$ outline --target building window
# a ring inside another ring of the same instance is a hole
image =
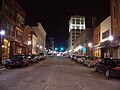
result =
[[[102,39],[104,39],[108,37],[109,37],[109,30],[108,30],[103,33],[102,34]]]
[[[15,27],[11,25],[10,34],[10,35],[14,37],[14,33]]]
[[[72,36],[72,38],[75,38],[75,36]]]
[[[72,26],[73,29],[75,29],[75,26]]]
[[[80,24],[80,19],[76,19],[76,24]]]
[[[81,20],[81,24],[84,24],[84,20]]]
[[[10,8],[6,3],[4,7],[4,12],[6,16],[7,16],[14,21],[16,20],[16,14],[14,10]]]
[[[72,23],[75,24],[75,19],[72,19]]]
[[[17,17],[17,24],[22,27],[24,26],[24,20],[19,14]]]
[[[116,16],[116,8],[117,7],[113,6],[113,17],[115,20]]]
[[[79,28],[80,30],[80,26],[76,26],[78,30]]]
[[[20,40],[23,40],[23,32],[17,29],[16,32],[16,38]]]
[[[81,29],[84,29],[84,26],[81,26]]]

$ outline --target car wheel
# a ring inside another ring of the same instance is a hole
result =
[[[98,72],[98,70],[96,66],[95,68],[95,72]]]
[[[110,74],[110,70],[106,70],[105,74],[106,78],[110,78],[111,77]]]
[[[4,67],[7,69],[10,67],[6,66]]]
[[[88,67],[91,67],[91,63],[88,63]]]

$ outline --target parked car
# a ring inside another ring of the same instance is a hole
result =
[[[85,58],[85,56],[80,56],[77,58],[77,62],[82,64],[84,62]]]
[[[104,73],[107,78],[110,78],[111,76],[120,77],[120,59],[106,58],[104,59],[97,64],[96,63],[95,71],[101,72]]]
[[[36,63],[38,59],[38,56],[36,54],[32,54],[29,60],[29,63]]]
[[[98,59],[95,57],[91,56],[87,56],[83,62],[83,64],[89,66],[89,67],[93,67],[97,64],[95,63],[98,63]]]
[[[45,57],[44,53],[39,53],[38,56],[38,60],[42,60],[46,58]]]
[[[71,56],[71,60],[74,60],[76,55],[74,54],[72,55]]]
[[[70,54],[68,54],[64,55],[68,58],[70,58]]]
[[[23,67],[24,66],[28,66],[29,63],[25,56],[26,55],[13,55],[10,59],[6,59],[4,64],[5,68],[18,67],[18,66]]]

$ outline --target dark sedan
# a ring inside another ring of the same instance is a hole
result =
[[[116,77],[120,77],[120,59],[107,58],[105,59],[104,59],[97,64],[96,65],[95,71],[98,71],[104,73],[107,78],[110,78],[112,76]]]
[[[13,55],[10,59],[6,59],[4,64],[5,68],[17,67],[20,66],[20,67],[27,66],[28,65],[28,61],[24,55]]]

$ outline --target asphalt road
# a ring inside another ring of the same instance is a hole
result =
[[[89,68],[85,66],[79,64],[66,58],[62,57],[50,57],[45,60],[38,63],[32,64],[27,67],[22,68],[6,69],[0,69],[0,90],[120,90],[120,79],[116,78],[106,79],[104,75],[100,73],[95,72],[94,69],[95,68]]]

